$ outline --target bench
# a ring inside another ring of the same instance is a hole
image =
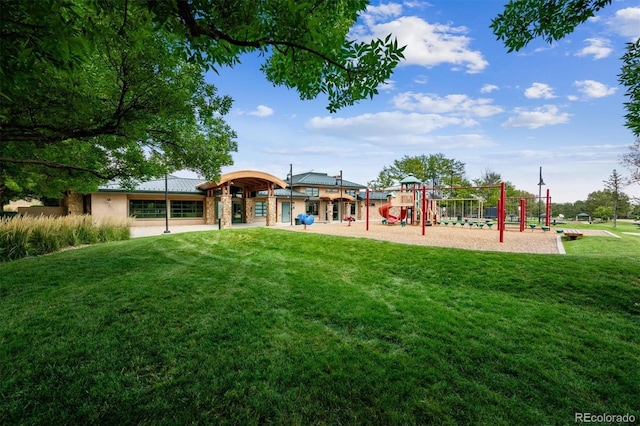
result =
[[[583,233],[580,231],[573,229],[567,229],[563,231],[563,234],[570,240],[574,240],[578,238],[583,236]]]

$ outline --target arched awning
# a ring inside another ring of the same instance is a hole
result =
[[[329,201],[333,201],[337,200],[342,199],[350,201],[354,201],[355,199],[354,197],[348,194],[344,194],[340,195],[339,193],[334,193],[336,194],[331,193],[333,194],[324,194],[319,198],[322,200]]]
[[[219,182],[204,182],[196,187],[201,190],[211,190],[231,186],[241,188],[246,191],[251,192],[274,189],[275,188],[286,188],[288,183],[268,173],[252,170],[245,170],[228,173],[222,175]]]

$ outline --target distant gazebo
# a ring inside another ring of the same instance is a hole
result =
[[[582,220],[586,220],[590,222],[591,222],[591,218],[589,214],[585,213],[580,213],[576,215],[576,221]]]

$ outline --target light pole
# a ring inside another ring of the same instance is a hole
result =
[[[542,167],[540,167],[539,184],[538,182],[539,189],[538,208],[538,223],[542,222],[541,221],[541,189],[544,184],[545,186],[545,184],[542,177]]]
[[[169,210],[168,189],[168,179],[167,172],[165,172],[165,222],[166,228],[164,232],[166,234],[170,233],[169,226]]]
[[[290,192],[290,226],[294,225],[293,224],[293,198],[292,171],[292,163],[290,163],[290,170],[288,175],[287,178],[289,182]]]
[[[340,199],[338,205],[338,211],[340,223],[342,222],[342,208],[343,199],[342,201],[343,195],[343,174],[342,170],[340,170],[340,174],[336,177],[336,184],[338,184],[338,180],[339,178],[340,192]]]

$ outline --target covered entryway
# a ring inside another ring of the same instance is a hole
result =
[[[222,175],[219,182],[206,182],[198,185],[198,189],[206,191],[208,204],[215,205],[216,200],[220,202],[221,210],[216,217],[207,217],[207,223],[216,223],[219,216],[221,228],[229,228],[234,223],[253,223],[256,211],[255,198],[259,191],[266,191],[266,201],[264,202],[266,211],[266,226],[272,226],[276,224],[276,203],[275,190],[279,188],[286,188],[286,182],[268,173],[249,170],[234,172]],[[262,211],[262,205],[258,210]]]
[[[351,206],[355,201],[355,197],[345,193],[341,194],[338,193],[334,194],[326,194],[321,196],[320,199],[326,202],[326,221],[338,221],[342,219],[346,216],[349,216],[351,211]]]

